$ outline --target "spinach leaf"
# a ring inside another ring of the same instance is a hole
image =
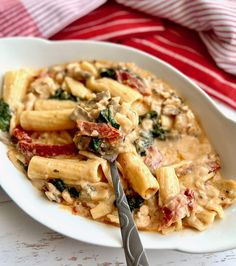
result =
[[[99,152],[101,144],[102,144],[102,140],[98,138],[93,138],[90,143],[89,146],[90,149],[95,152]]]
[[[66,189],[68,189],[68,191],[70,195],[70,196],[74,198],[79,197],[80,193],[75,187],[67,187],[65,183],[64,184],[63,180],[59,179],[50,179],[49,182],[53,184],[60,192],[62,192]]]
[[[50,99],[54,99],[65,100],[77,101],[77,98],[71,94],[64,90],[60,88],[56,90],[54,95],[50,97]]]
[[[153,130],[152,128],[151,132],[154,138],[159,138],[161,140],[165,140],[166,138],[166,130],[165,130],[162,128],[160,123],[158,122],[153,125]]]
[[[100,123],[110,123],[112,127],[116,128],[117,129],[121,128],[119,127],[121,126],[117,123],[116,122],[112,116],[112,112],[110,108],[108,106],[108,108],[101,110],[97,119],[97,122]]]
[[[68,191],[70,195],[70,196],[74,198],[79,197],[80,193],[75,187],[70,187],[69,186]]]
[[[142,156],[146,156],[146,150],[152,145],[153,141],[153,137],[151,133],[143,131],[140,135],[140,138],[135,140],[134,143],[137,153],[138,153]]]
[[[135,210],[135,209],[139,209],[143,203],[144,201],[144,200],[141,196],[137,195],[128,195],[126,196],[131,212]]]
[[[167,131],[162,128],[161,123],[160,123],[158,118],[158,114],[157,112],[153,110],[141,116],[139,116],[139,124],[141,124],[142,120],[145,119],[152,119],[153,121],[153,127],[151,131],[149,132],[152,134],[153,138],[159,138],[161,140],[165,140],[166,138],[166,133]]]
[[[139,116],[139,122],[141,123],[142,120],[145,119],[145,118],[150,119],[156,118],[157,120],[158,116],[158,113],[157,112],[153,110],[154,111],[147,112],[146,114]]]
[[[63,181],[64,180],[58,179],[51,179],[49,182],[53,184],[60,192],[63,192],[64,191],[66,187]]]
[[[11,116],[12,116],[11,113],[9,105],[6,103],[5,103],[3,99],[0,99],[0,130],[5,131],[5,132],[9,131]]]
[[[102,69],[100,73],[101,78],[102,77],[105,77],[110,78],[116,80],[117,78],[115,70],[111,68],[106,68],[108,69]]]
[[[110,108],[108,108],[108,119],[111,124],[114,128],[119,129],[120,127],[121,126],[117,123],[116,122],[112,116],[112,113]]]
[[[108,113],[108,109],[105,109],[101,110],[97,119],[97,122],[100,123],[109,123]]]

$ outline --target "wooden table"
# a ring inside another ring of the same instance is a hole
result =
[[[125,260],[122,249],[106,248],[82,243],[63,236],[49,229],[35,221],[27,215],[8,197],[4,191],[0,187],[0,266],[8,266],[21,265],[32,266],[47,265],[52,266],[56,265],[71,266],[91,265],[106,266],[120,266],[125,265]],[[147,252],[151,266],[200,266],[217,265],[232,266],[236,265],[236,249],[232,250],[219,253],[203,254],[187,254],[174,251],[170,251],[164,250],[160,251],[148,250]],[[220,104],[219,106],[224,113],[236,120],[236,112]]]

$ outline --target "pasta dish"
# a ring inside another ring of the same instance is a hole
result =
[[[75,214],[105,223],[119,225],[119,220],[108,160],[115,158],[122,184],[137,227],[141,230],[156,231],[165,234],[188,227],[201,231],[206,229],[218,218],[223,218],[225,208],[231,205],[236,197],[236,181],[224,179],[220,173],[220,160],[210,143],[194,114],[186,103],[171,86],[151,73],[131,63],[95,61],[77,61],[40,69],[25,68],[6,72],[4,76],[2,95],[0,102],[0,118],[1,140],[8,144],[8,157],[18,169],[22,171],[32,183],[49,200],[68,207]]]

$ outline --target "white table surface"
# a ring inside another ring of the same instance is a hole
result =
[[[38,223],[27,215],[8,197],[4,191],[0,187],[0,266],[8,266],[21,265],[32,266],[47,265],[52,266],[56,265],[71,266],[93,265],[102,266],[119,266],[126,265],[122,249],[107,248],[86,244],[63,236]],[[236,265],[236,249],[228,251],[208,254],[187,254],[174,251],[161,250],[163,251],[146,250],[149,258],[150,265],[155,266],[200,266],[217,265],[232,266]],[[236,121],[236,112],[219,103],[219,108],[229,117]]]

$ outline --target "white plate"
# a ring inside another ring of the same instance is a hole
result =
[[[33,67],[39,67],[62,63],[80,59],[103,59],[121,61],[133,62],[143,68],[151,71],[174,86],[187,101],[199,116],[205,129],[210,136],[211,141],[217,145],[217,141],[211,128],[223,117],[211,99],[186,77],[178,71],[164,62],[138,50],[122,46],[109,43],[86,41],[64,41],[52,42],[40,39],[32,38],[9,38],[0,40],[0,78],[2,78],[4,72],[8,70],[26,66]],[[3,188],[14,201],[28,214],[36,220],[48,227],[60,233],[75,239],[89,243],[112,247],[122,247],[119,228],[106,225],[74,215],[55,204],[49,202],[34,188],[26,177],[15,169],[6,154],[7,149],[1,142],[0,147],[0,183]],[[191,230],[185,230],[165,236],[152,232],[144,232],[140,233],[144,247],[150,249],[174,249],[189,252],[199,253],[202,252],[214,252],[234,248],[236,247],[236,208],[233,206],[225,211],[225,219],[216,222],[206,232],[198,232]]]

